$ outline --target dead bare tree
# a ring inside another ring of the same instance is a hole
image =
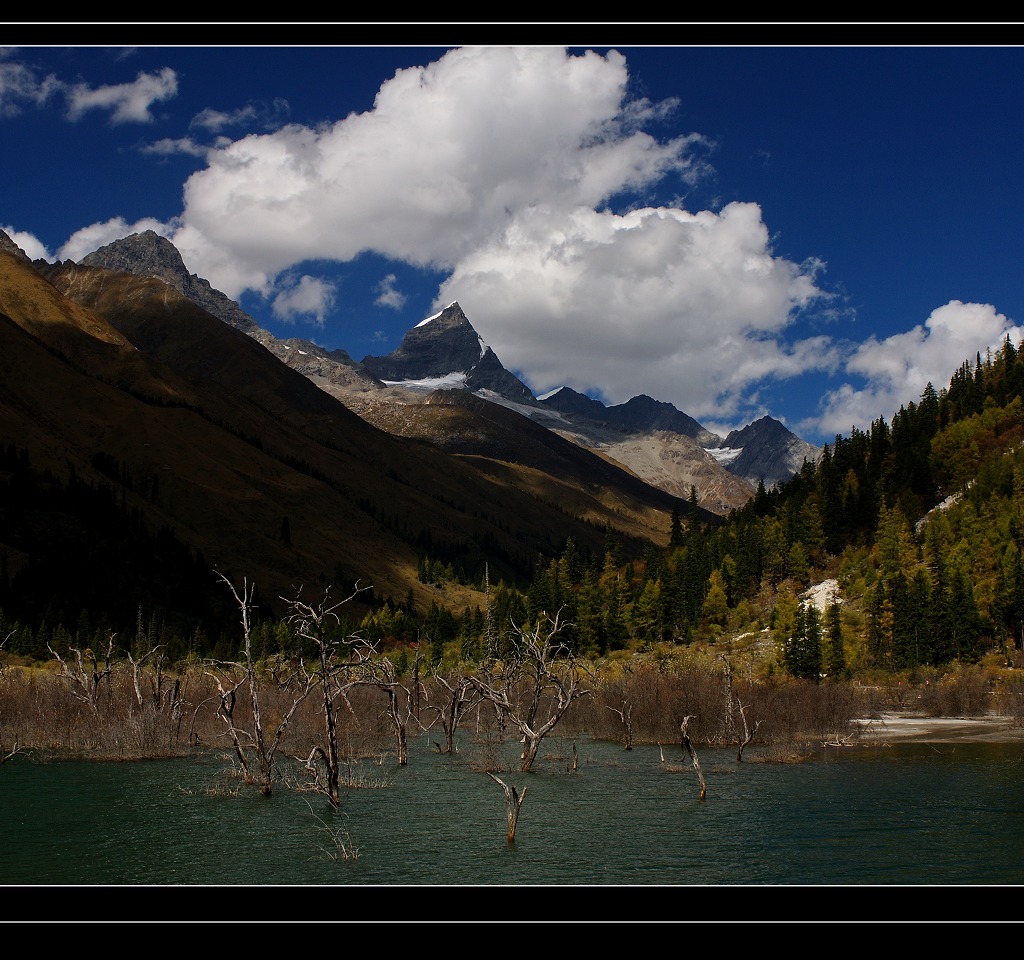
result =
[[[725,715],[723,724],[725,740],[731,738],[735,725],[734,715],[735,707],[731,662],[725,654],[721,654],[720,658],[724,665],[725,687]]]
[[[507,818],[507,844],[512,845],[515,841],[515,837],[520,809],[525,797],[528,788],[524,786],[520,794],[514,786],[508,785],[494,774],[488,771],[488,775],[501,786],[506,798]]]
[[[434,707],[437,712],[444,731],[444,747],[437,743],[439,753],[452,754],[455,749],[454,741],[456,733],[464,715],[481,702],[481,698],[468,676],[451,672],[445,674],[436,669],[433,674],[433,679],[448,692],[443,707],[439,704]]]
[[[700,786],[700,800],[704,802],[706,795],[706,784],[704,776],[700,767],[699,761],[695,750],[688,735],[687,729],[689,721],[694,718],[688,715],[684,717],[681,723],[681,731],[682,745],[687,752],[690,758],[694,769],[697,775]]]
[[[624,748],[627,752],[632,750],[632,712],[633,706],[630,701],[624,700],[621,709],[606,704],[606,708],[619,716],[624,728]]]
[[[471,675],[470,680],[482,698],[493,703],[500,714],[523,734],[523,746],[521,771],[530,772],[536,759],[541,741],[556,725],[573,702],[591,692],[591,687],[585,684],[590,672],[557,637],[568,624],[561,622],[560,611],[553,617],[542,611],[532,629],[523,629],[513,623],[512,652],[506,661],[486,660],[479,674]]]
[[[282,714],[272,733],[268,734],[264,727],[261,706],[263,683],[253,655],[251,636],[251,622],[255,587],[243,579],[241,594],[229,579],[217,570],[217,576],[231,591],[239,608],[243,635],[242,662],[209,661],[207,673],[216,683],[220,700],[218,714],[226,724],[227,732],[247,782],[256,783],[264,796],[271,796],[275,757],[285,732],[296,710],[313,688],[313,679],[302,670],[284,677],[278,676],[273,679],[279,687],[291,690],[291,704]],[[244,687],[248,688],[251,711],[250,728],[244,728],[237,724],[234,715],[238,691]]]
[[[60,664],[60,675],[68,681],[73,697],[87,704],[95,711],[98,705],[102,682],[110,678],[115,647],[115,634],[111,632],[108,636],[106,652],[97,654],[90,647],[83,650],[73,647],[69,648],[69,652],[74,655],[74,662],[70,663],[62,657],[48,644],[47,648],[52,658]]]
[[[13,757],[22,752],[22,748],[19,744],[18,736],[15,732],[13,743],[10,749],[5,748],[2,742],[0,742],[0,764],[10,761]]]
[[[754,725],[752,731],[749,727],[746,712],[749,705],[744,705],[737,699],[737,705],[742,724],[742,733],[738,735],[737,762],[741,762],[743,752],[747,745],[751,742],[759,727],[762,721],[758,720]]]
[[[736,761],[742,762],[743,751],[752,740],[762,721],[758,720],[751,730],[746,713],[750,705],[744,705],[735,694],[733,683],[733,675],[731,663],[726,654],[721,654],[720,658],[723,663],[723,668],[725,680],[725,717],[723,723],[723,740],[728,741],[735,738],[737,745]],[[737,712],[740,719],[741,728],[737,729],[736,718]]]
[[[386,657],[378,657],[366,662],[363,678],[358,682],[380,689],[387,696],[387,710],[396,738],[398,764],[404,767],[408,762],[408,723],[414,720],[422,731],[427,729],[417,717],[423,693],[422,684],[419,678],[421,657],[421,652],[418,645],[413,670],[411,685],[402,684],[392,661]]]
[[[13,744],[9,751],[4,746],[2,740],[0,740],[0,763],[4,763],[10,760],[21,751],[19,743],[18,733],[15,731],[13,735]],[[0,660],[0,679],[2,679],[7,669],[7,665]],[[13,629],[0,643],[0,651],[4,646],[14,633]]]
[[[141,708],[144,704],[141,682],[146,662],[152,660],[154,664],[153,689],[155,703],[160,706],[163,680],[163,657],[158,655],[161,649],[159,645],[152,648],[137,659],[132,654],[130,650],[125,652],[132,669],[132,681],[136,704]]]
[[[286,619],[296,636],[312,645],[316,651],[316,665],[311,671],[306,668],[306,680],[320,690],[320,709],[323,722],[324,743],[315,745],[303,762],[307,770],[313,773],[316,790],[325,794],[334,808],[339,807],[340,754],[338,736],[338,718],[342,703],[351,711],[347,693],[359,680],[356,670],[369,657],[369,649],[358,635],[336,636],[334,631],[341,623],[338,611],[368,587],[360,587],[357,581],[351,594],[340,601],[330,601],[330,587],[326,588],[322,599],[315,603],[302,601],[300,590],[295,598],[287,601],[289,612]]]

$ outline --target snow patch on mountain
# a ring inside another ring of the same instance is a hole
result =
[[[742,447],[737,448],[721,447],[706,447],[707,452],[720,464],[724,466],[736,460],[742,452]]]
[[[440,317],[445,310],[442,310],[422,320],[414,326],[419,327],[423,327]],[[456,303],[454,302],[444,309],[448,309]]]
[[[474,391],[475,395],[479,397],[516,412],[535,421],[552,422],[558,422],[569,425],[569,421],[557,411],[549,411],[540,409],[535,405],[522,404],[508,398],[492,390],[485,388],[481,388]]]
[[[462,372],[453,372],[443,376],[418,379],[400,380],[382,380],[385,385],[391,387],[399,387],[420,392],[432,392],[439,389],[465,388],[466,374]]]

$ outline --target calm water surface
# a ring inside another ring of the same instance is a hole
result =
[[[678,747],[642,746],[627,752],[618,744],[577,740],[578,769],[571,770],[572,742],[549,736],[533,773],[518,772],[511,756],[502,780],[526,793],[513,846],[507,844],[504,792],[468,755],[441,756],[423,737],[410,744],[409,765],[400,768],[387,757],[359,769],[364,786],[345,790],[339,814],[316,795],[278,787],[269,799],[239,785],[222,754],[178,760],[117,763],[30,760],[20,756],[0,767],[0,883],[7,885],[305,885],[640,886],[822,885],[1015,885],[1024,883],[1024,744],[935,744],[823,749],[807,763],[735,762],[734,750],[697,749],[708,792],[702,803],[696,774]],[[339,857],[339,840],[354,857]]]

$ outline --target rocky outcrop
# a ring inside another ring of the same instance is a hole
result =
[[[250,335],[260,330],[255,321],[224,293],[213,288],[208,281],[188,271],[177,249],[170,241],[150,229],[112,242],[89,254],[80,261],[81,265],[102,267],[143,276],[153,276],[163,280],[194,303],[224,322]]]
[[[27,254],[2,230],[0,230],[0,250],[11,253],[25,261],[32,262]]]

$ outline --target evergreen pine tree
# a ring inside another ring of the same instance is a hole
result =
[[[843,677],[846,672],[846,663],[842,629],[841,609],[838,600],[833,598],[826,611],[826,645],[827,655],[825,659],[825,668],[830,677],[838,679]]]
[[[819,682],[822,664],[822,642],[820,613],[815,603],[809,603],[805,615],[803,663],[804,678],[812,680],[815,684]]]
[[[683,545],[685,541],[683,529],[681,521],[679,501],[678,500],[673,503],[670,528],[669,548],[673,550]]]

